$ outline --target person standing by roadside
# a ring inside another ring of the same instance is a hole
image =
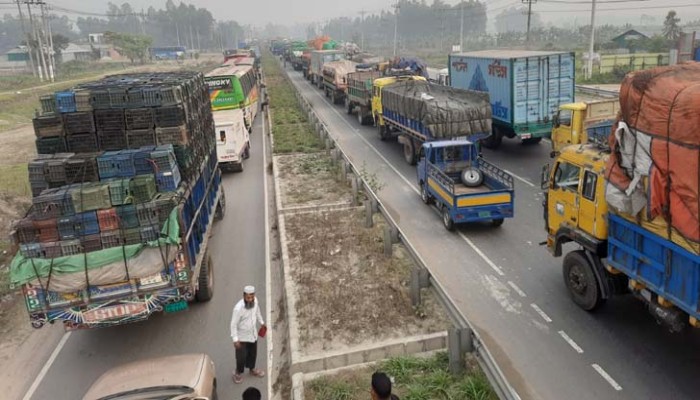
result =
[[[243,380],[242,374],[247,367],[250,371],[251,375],[257,377],[264,377],[264,371],[255,368],[257,355],[258,323],[261,329],[266,330],[266,326],[262,317],[261,312],[255,294],[255,288],[252,286],[245,286],[243,297],[234,307],[230,326],[231,332],[231,337],[235,348],[236,366],[236,370],[233,375],[233,380],[236,384],[240,384]]]
[[[393,394],[392,393],[392,384],[391,380],[385,373],[381,372],[376,372],[372,375],[371,382],[371,391],[370,391],[372,400],[399,400],[399,397]]]

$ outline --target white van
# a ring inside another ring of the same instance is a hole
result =
[[[243,160],[249,158],[250,154],[250,148],[249,129],[245,121],[243,109],[213,111],[217,147],[217,155],[219,164],[222,170],[230,170],[239,172],[243,171]]]

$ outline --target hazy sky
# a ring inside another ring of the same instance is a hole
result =
[[[191,0],[184,2],[200,7],[204,7],[210,10],[216,19],[232,19],[245,24],[263,25],[268,22],[287,24],[321,21],[327,18],[342,16],[359,16],[358,11],[378,12],[384,9],[389,9],[394,0],[353,0],[349,1],[329,0]],[[616,2],[605,4],[606,0],[598,0],[599,19],[600,23],[626,23],[639,24],[642,14],[654,16],[660,24],[668,9],[674,6],[693,5],[690,7],[680,7],[676,9],[683,22],[700,18],[700,0],[631,0],[627,2]],[[587,24],[590,18],[590,5],[583,0],[558,0],[554,2],[543,0],[538,0],[533,6],[533,11],[539,11],[544,22],[558,25]],[[77,10],[104,13],[108,0],[46,0],[46,2]],[[488,7],[490,20],[505,7],[521,4],[521,0],[486,0]],[[135,9],[146,8],[152,5],[158,8],[163,8],[166,0],[130,0]],[[118,5],[124,0],[111,0]],[[562,1],[571,2],[575,4],[563,4]],[[430,5],[433,0],[424,0]],[[603,11],[606,9],[617,9],[614,11]],[[456,0],[446,2],[456,4]]]

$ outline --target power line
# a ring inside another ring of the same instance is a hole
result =
[[[635,7],[634,10],[649,9],[668,9],[679,8],[696,7],[700,7],[700,4],[683,4],[679,5],[675,5],[653,6],[645,6]],[[546,10],[538,11],[538,13],[566,13],[587,12],[591,12],[591,7],[586,9],[568,10]],[[607,8],[597,9],[596,12],[615,11],[628,11],[631,9],[628,7],[626,8]]]

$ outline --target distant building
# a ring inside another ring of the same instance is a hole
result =
[[[94,54],[91,47],[87,46],[80,45],[72,43],[69,43],[66,49],[61,51],[61,62],[78,61],[92,61],[94,58]]]
[[[618,48],[627,48],[630,41],[642,40],[643,39],[648,39],[651,37],[644,33],[638,31],[634,29],[631,29],[611,39],[612,42],[616,44]]]

